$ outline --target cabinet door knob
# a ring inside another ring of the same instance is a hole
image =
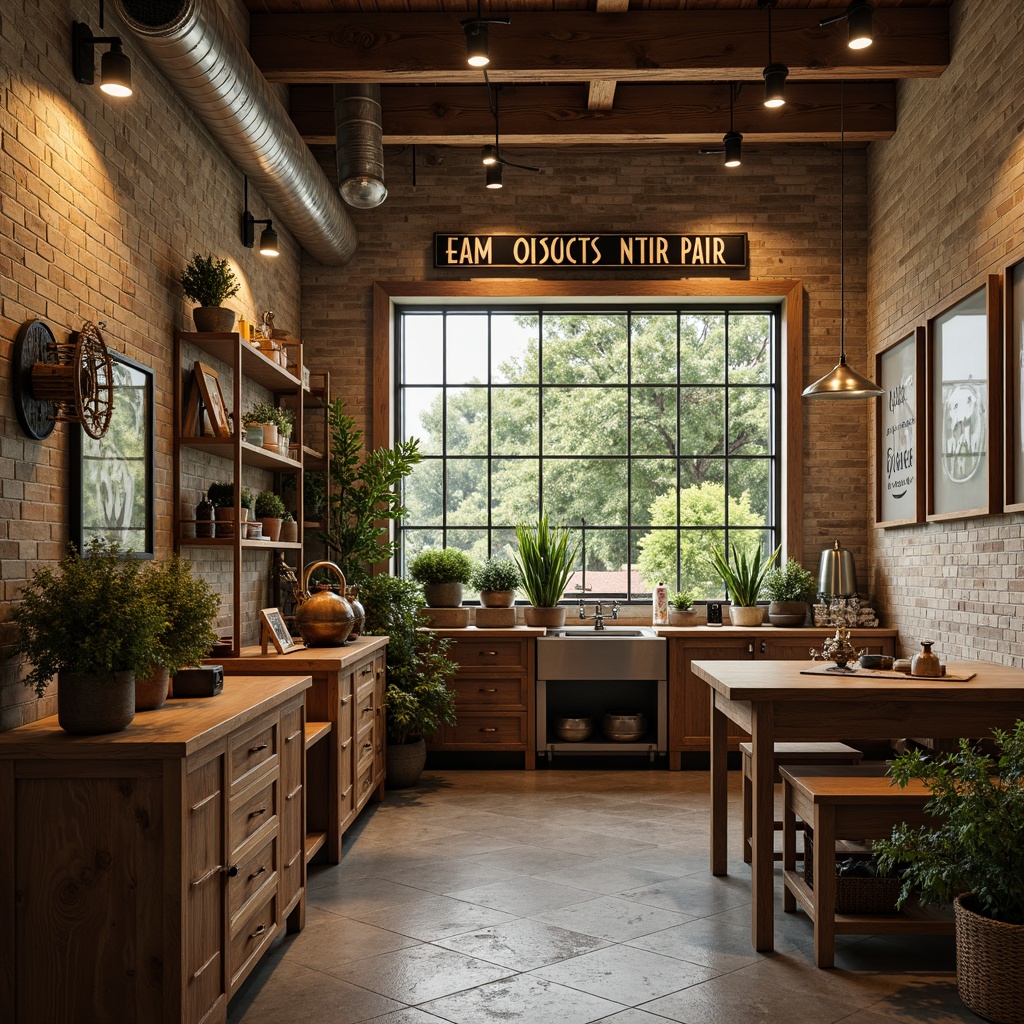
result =
[[[266,925],[262,922],[249,936],[250,940],[257,938],[264,934],[266,930]]]
[[[225,873],[230,877],[237,877],[239,869],[237,865],[231,865],[229,868],[225,869]]]
[[[766,642],[762,640],[760,643],[760,653],[765,654],[767,650]]]

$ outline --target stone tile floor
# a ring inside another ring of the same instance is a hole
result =
[[[739,773],[730,773],[730,874],[716,879],[708,873],[707,772],[573,770],[427,772],[416,789],[388,792],[384,803],[367,808],[345,838],[343,864],[310,868],[306,925],[300,934],[280,937],[228,1008],[230,1024],[500,1024],[665,1024],[745,1024],[756,1021],[796,1024],[865,1024],[978,1022],[957,998],[953,938],[844,936],[837,943],[837,969],[822,971],[813,966],[811,925],[802,914],[776,914],[776,953],[762,956],[750,947],[750,873],[739,857]]]

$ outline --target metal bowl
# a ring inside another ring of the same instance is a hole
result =
[[[554,720],[554,728],[556,736],[561,740],[567,742],[581,742],[589,739],[593,731],[593,719],[589,717],[559,717]]]
[[[630,742],[638,740],[645,734],[647,727],[645,717],[642,713],[617,713],[609,712],[604,715],[603,722],[603,730],[605,737],[609,740],[617,742]]]

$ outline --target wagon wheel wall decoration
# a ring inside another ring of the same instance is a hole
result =
[[[40,440],[49,436],[58,421],[80,423],[87,434],[94,439],[100,439],[109,428],[113,404],[113,369],[112,360],[98,326],[87,321],[79,332],[72,332],[66,342],[58,342],[48,327],[42,321],[30,321],[22,326],[16,342],[14,357],[14,395],[19,421],[29,435]]]

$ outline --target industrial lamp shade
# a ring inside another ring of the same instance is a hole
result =
[[[339,190],[342,197],[347,204],[357,209],[372,209],[382,204],[388,196],[387,188],[380,179],[369,175],[364,174],[351,177],[342,183]]]
[[[123,52],[121,44],[118,40],[112,44],[110,50],[103,54],[101,61],[100,90],[108,95],[123,98],[132,96],[131,67],[130,58]]]
[[[785,103],[785,82],[788,75],[788,66],[778,63],[772,63],[764,68],[763,75],[765,82],[765,91],[764,106],[770,108],[782,107]]]
[[[503,187],[502,180],[502,164],[496,161],[495,163],[486,167],[485,178],[485,187],[489,189],[500,189]]]
[[[491,144],[487,144],[482,147],[481,152],[481,157],[482,163],[486,166],[491,166],[499,162],[498,146]]]
[[[844,399],[859,399],[877,397],[884,393],[881,388],[849,366],[843,353],[838,364],[828,373],[804,389],[802,396],[806,398],[817,398],[822,397]]]
[[[276,233],[271,220],[261,234],[259,249],[260,254],[269,257],[277,257],[280,253],[277,231]]]
[[[486,23],[480,22],[471,22],[465,25],[465,31],[467,43],[467,62],[471,67],[480,68],[486,67],[490,63],[488,39],[488,27]]]
[[[869,3],[856,1],[851,4],[847,13],[848,31],[848,46],[852,49],[862,49],[871,45],[873,41],[872,18],[872,8]]]
[[[742,134],[734,131],[730,131],[723,137],[724,149],[724,166],[729,167],[736,167],[741,165],[741,158]]]

